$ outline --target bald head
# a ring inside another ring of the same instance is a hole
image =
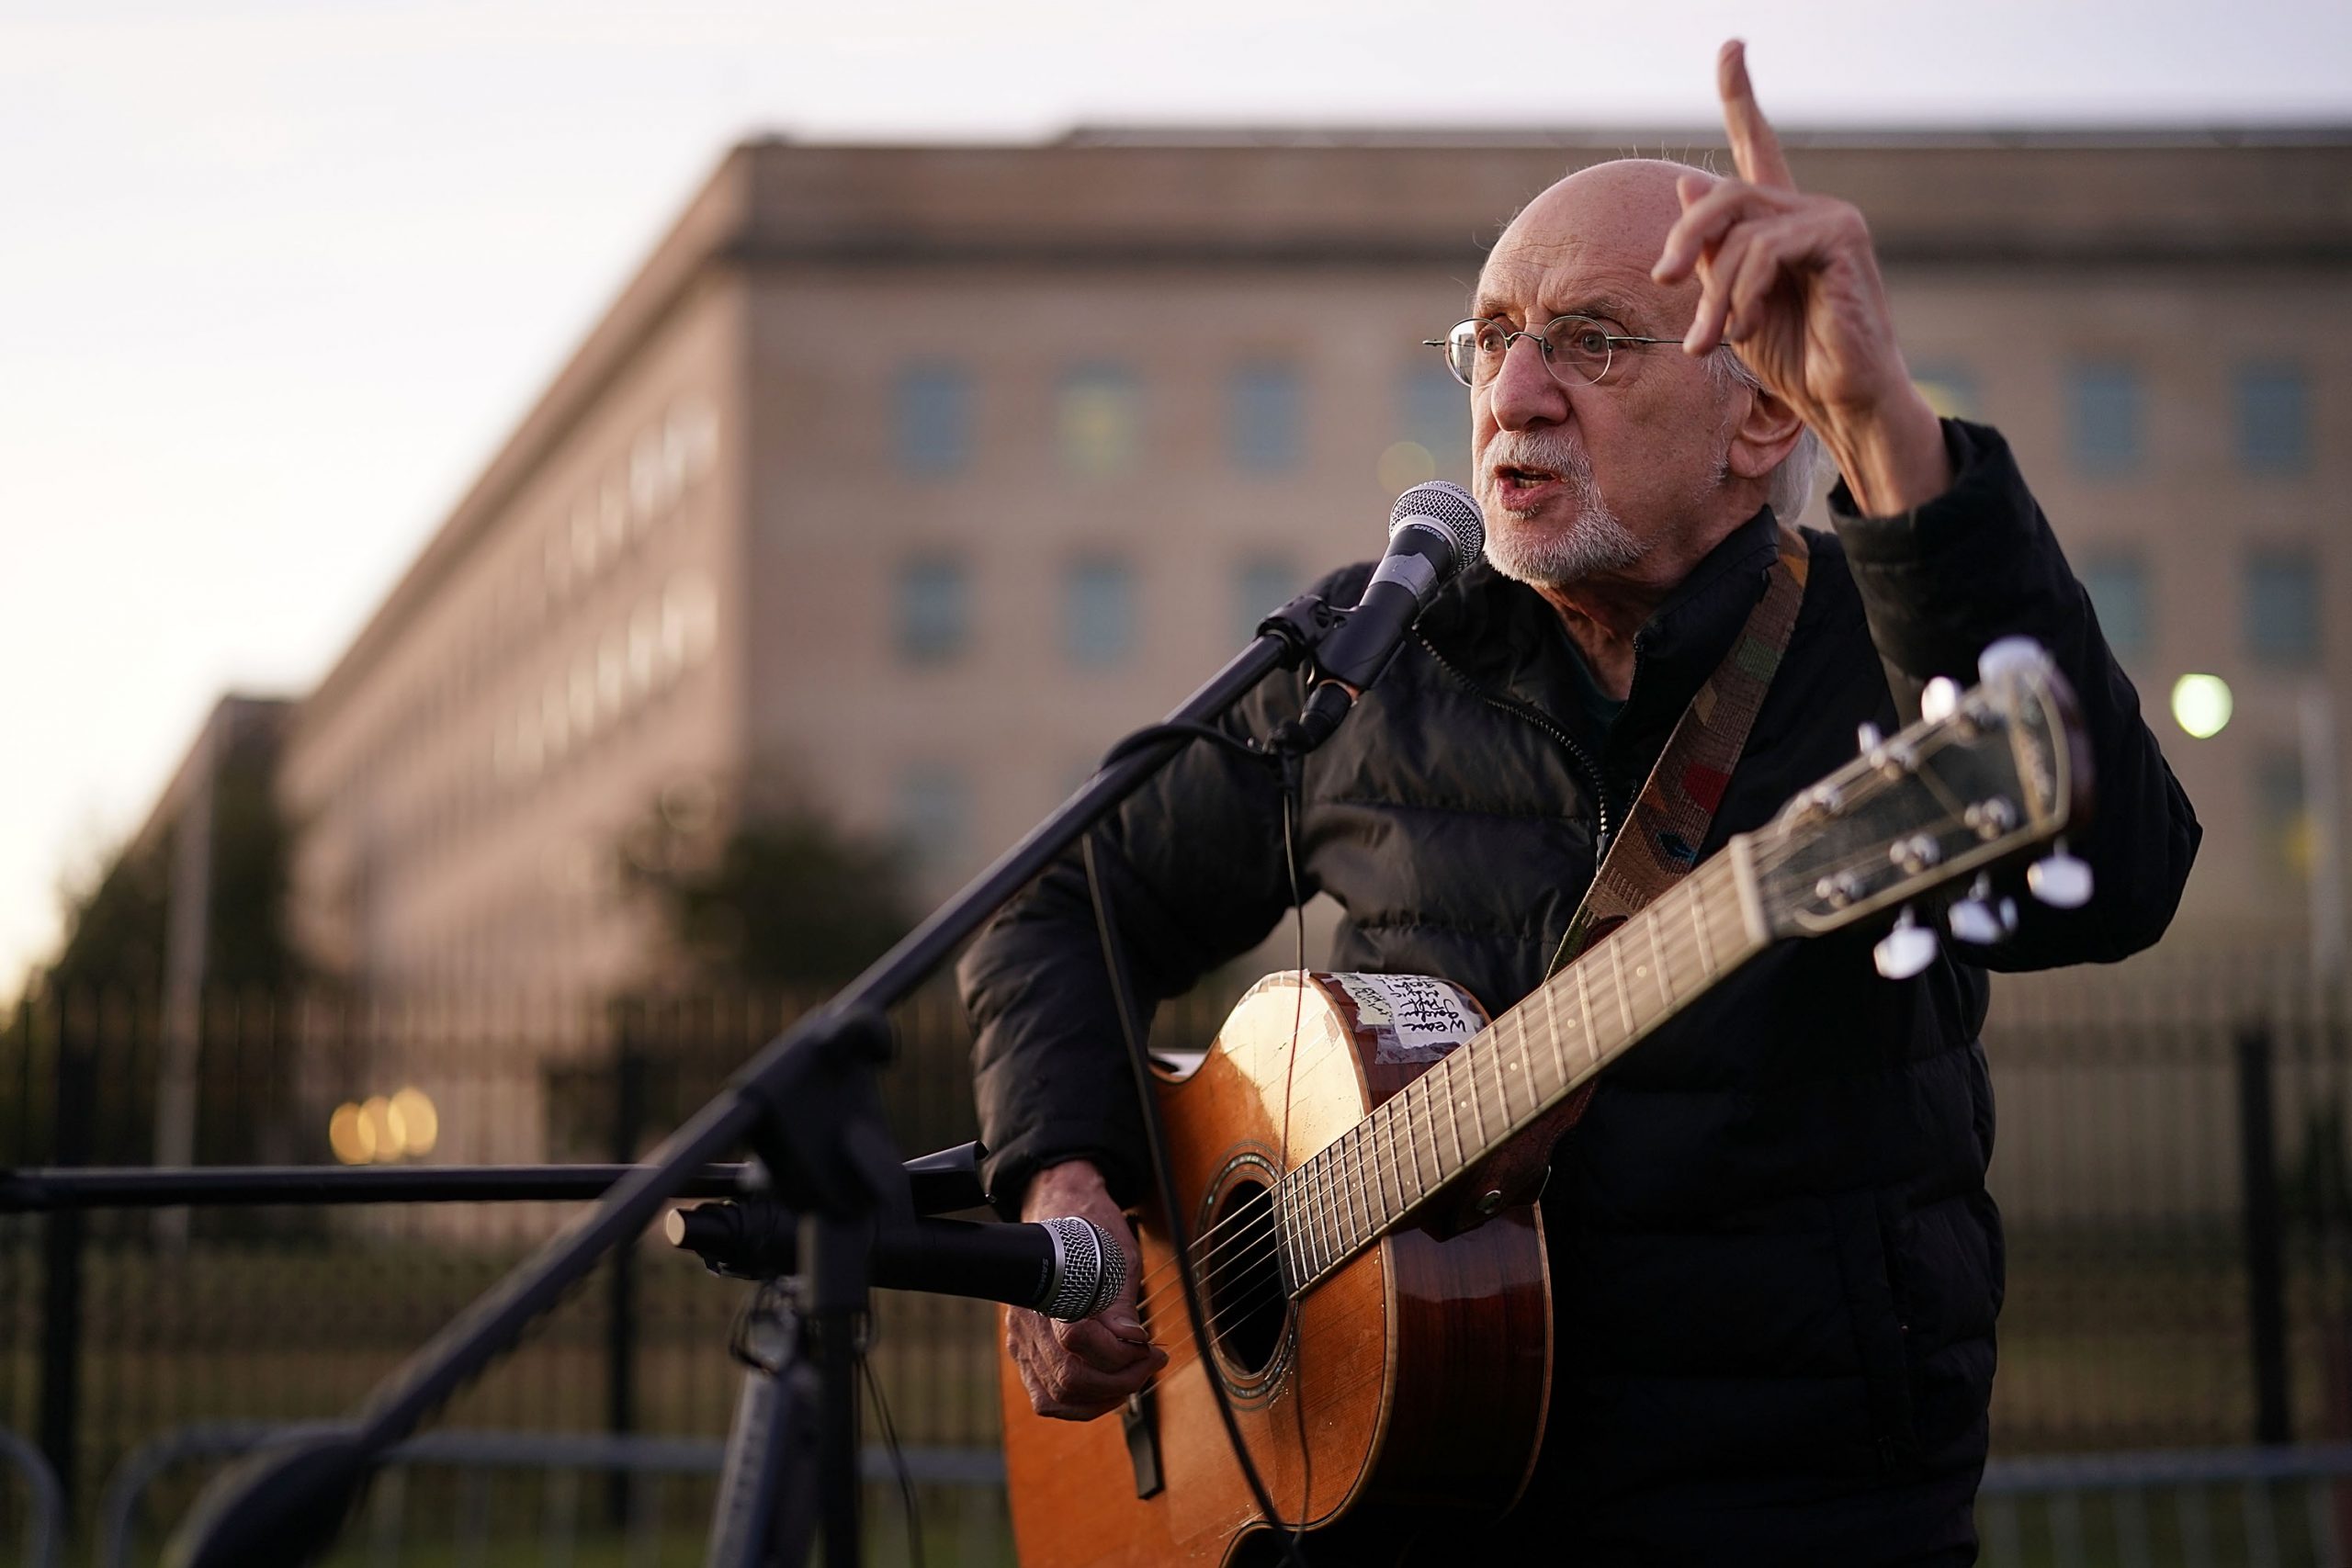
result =
[[[1576,247],[1616,251],[1637,259],[1645,276],[1681,210],[1676,183],[1686,175],[1714,177],[1693,165],[1664,160],[1622,159],[1591,165],[1559,179],[1522,208],[1498,240],[1489,262],[1526,250],[1539,252]],[[1696,285],[1687,288],[1695,299]]]

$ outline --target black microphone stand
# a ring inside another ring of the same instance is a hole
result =
[[[874,1223],[911,1219],[910,1185],[884,1125],[874,1073],[891,1055],[885,1010],[909,994],[1001,906],[1182,750],[1275,669],[1298,667],[1344,617],[1317,595],[1306,594],[1261,622],[1255,639],[1156,728],[1123,746],[1068,800],[829,1002],[793,1024],[591,1210],[575,1218],[378,1386],[353,1421],[243,1463],[215,1482],[175,1534],[165,1559],[172,1568],[300,1568],[326,1549],[381,1456],[507,1350],[609,1251],[636,1238],[699,1171],[746,1143],[768,1171],[774,1199],[800,1216],[799,1273],[786,1313],[749,1336],[755,1366],[738,1410],[723,1495],[741,1506],[715,1520],[707,1568],[762,1568],[806,1562],[820,1517],[830,1568],[856,1568],[860,1553],[855,1367],[868,1291],[865,1241]]]

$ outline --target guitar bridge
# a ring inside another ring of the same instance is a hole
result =
[[[1128,1396],[1120,1416],[1124,1437],[1134,1472],[1136,1498],[1148,1499],[1164,1489],[1153,1390],[1147,1388]]]

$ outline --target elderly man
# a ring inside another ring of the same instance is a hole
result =
[[[1388,671],[1304,773],[1299,878],[1343,907],[1334,968],[1443,975],[1498,1012],[1535,987],[1634,794],[1765,590],[1779,525],[1804,506],[1816,439],[1840,472],[1832,534],[1813,536],[1801,611],[1701,856],[1850,757],[1860,724],[1891,728],[1930,677],[1967,678],[1988,642],[2021,633],[2049,647],[2079,695],[2098,772],[2098,816],[2076,846],[2098,879],[2085,908],[2028,908],[2012,942],[1945,953],[1919,977],[1893,983],[1872,973],[1868,931],[1772,948],[1605,1073],[1581,1122],[1557,1145],[1544,1202],[1560,1347],[1544,1452],[1521,1504],[1476,1551],[1581,1563],[1938,1563],[1972,1562],[2002,1278],[2000,1224],[1984,1186],[1994,1122],[1980,1028],[1988,970],[2117,959],[2154,941],[2175,908],[2199,838],[2196,823],[2006,446],[1992,430],[1938,419],[1907,378],[1861,216],[1794,186],[1731,44],[1719,82],[1739,178],[1643,160],[1604,164],[1559,181],[1510,223],[1444,352],[1467,388],[1488,558],[1447,587]],[[1081,1213],[1114,1229],[1146,1182],[1133,1100],[1080,873],[1067,866],[1043,879],[978,942],[964,963],[992,1191],[1027,1215]],[[1197,747],[1115,819],[1105,873],[1141,991],[1157,1002],[1260,941],[1292,903],[1277,784],[1247,764]],[[1082,1419],[1147,1384],[1166,1359],[1125,1306],[1082,1325],[1013,1314],[1009,1344],[1039,1412]],[[1268,682],[1233,718],[1236,732],[1263,738],[1303,700],[1295,681]],[[1352,603],[1367,575],[1358,567],[1323,584],[1334,603]]]

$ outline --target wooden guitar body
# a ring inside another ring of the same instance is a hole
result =
[[[1148,1206],[1138,1216],[1147,1324],[1171,1361],[1129,1411],[1079,1424],[1036,1416],[1009,1358],[1001,1360],[1004,1438],[1016,1539],[1026,1568],[1270,1561],[1279,1551],[1232,1454],[1207,1377],[1224,1378],[1247,1445],[1284,1524],[1306,1523],[1312,1561],[1398,1562],[1424,1526],[1498,1515],[1523,1487],[1542,1437],[1552,1354],[1548,1275],[1540,1225],[1532,1207],[1504,1209],[1491,1223],[1442,1242],[1419,1228],[1399,1229],[1358,1251],[1293,1300],[1267,1190],[1425,1070],[1444,1048],[1390,1005],[1396,998],[1438,998],[1436,1032],[1468,1039],[1484,1021],[1474,1002],[1443,981],[1284,974],[1264,979],[1243,998],[1196,1069],[1159,1083],[1160,1111],[1213,1331],[1206,1357],[1192,1336],[1161,1214]],[[1378,1195],[1335,1193],[1340,1209]]]

